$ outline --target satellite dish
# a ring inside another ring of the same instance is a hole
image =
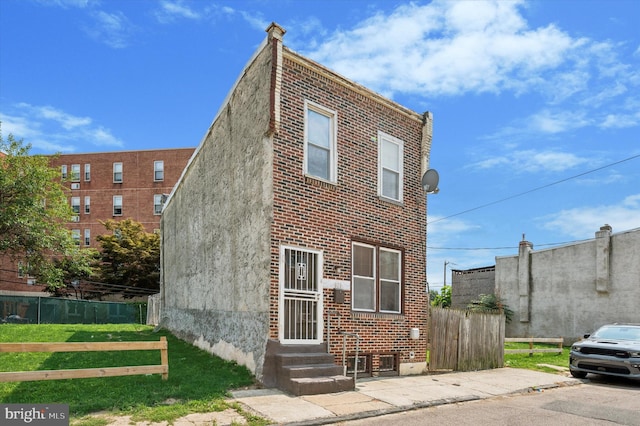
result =
[[[422,178],[421,182],[423,189],[427,194],[432,193],[438,193],[439,191],[438,185],[439,181],[439,176],[438,172],[434,169],[428,169],[424,174]]]

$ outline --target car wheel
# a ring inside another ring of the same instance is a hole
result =
[[[570,373],[573,377],[580,379],[582,379],[586,378],[587,374],[586,372],[579,371],[575,371],[571,370]]]

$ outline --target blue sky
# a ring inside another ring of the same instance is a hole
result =
[[[614,233],[640,227],[640,30],[640,3],[634,0],[482,1],[334,1],[24,0],[1,0],[0,5],[0,117],[4,138],[10,133],[32,144],[32,153],[65,153],[168,148],[197,146],[238,75],[265,35],[266,26],[274,20],[286,29],[285,45],[417,112],[431,111],[434,116],[434,135],[430,166],[440,173],[440,193],[428,196],[428,279],[432,290],[442,287],[444,262],[448,262],[447,283],[451,280],[450,268],[464,269],[494,265],[496,256],[515,255],[523,233],[536,249],[592,238],[601,225],[611,224]]]

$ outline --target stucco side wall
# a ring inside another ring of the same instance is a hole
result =
[[[161,325],[183,338],[215,354],[247,366],[260,377],[268,333],[270,246],[269,232],[272,215],[272,143],[269,135],[271,49],[267,47],[258,53],[236,84],[192,159],[165,208],[162,220],[162,261],[163,275],[161,292],[163,300]]]
[[[640,291],[640,228],[622,233],[605,235],[605,240],[596,239],[572,245],[538,251],[530,251],[530,270],[524,273],[530,280],[528,293],[521,282],[523,278],[519,266],[527,262],[519,262],[519,256],[496,257],[496,291],[515,312],[514,318],[506,327],[506,336],[511,337],[565,337],[565,345],[608,322],[638,322],[637,309]]]

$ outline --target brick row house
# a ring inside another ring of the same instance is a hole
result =
[[[428,298],[426,287],[426,197],[420,181],[428,166],[432,128],[431,113],[418,114],[372,91],[283,46],[284,29],[272,23],[267,36],[236,81],[169,198],[161,220],[161,325],[180,337],[208,351],[247,366],[266,387],[278,387],[298,395],[353,389],[353,374],[363,376],[420,374],[426,370]]]
[[[68,190],[68,198],[75,215],[67,226],[76,242],[82,248],[99,247],[96,239],[98,235],[108,232],[99,221],[133,219],[143,224],[147,232],[159,231],[162,206],[164,201],[177,181],[193,152],[194,148],[167,149],[71,154],[67,154],[51,157],[50,166],[60,169],[60,179]],[[45,287],[37,283],[33,277],[29,277],[23,264],[5,259],[0,260],[0,294],[16,294],[42,292]]]

